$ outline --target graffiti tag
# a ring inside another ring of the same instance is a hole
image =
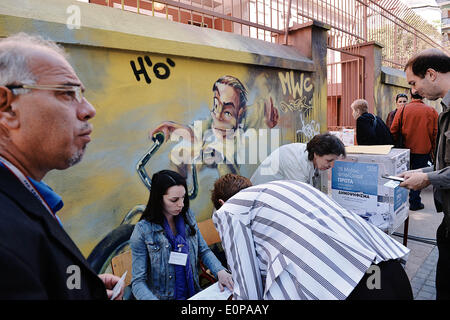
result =
[[[284,112],[301,110],[303,112],[309,112],[312,108],[312,106],[306,103],[307,96],[303,96],[303,97],[294,100],[290,100],[288,103],[283,101],[280,104],[280,110]]]
[[[320,134],[320,123],[316,122],[315,120],[311,120],[310,123],[305,123],[302,113],[300,113],[300,121],[302,125],[302,128],[296,131],[297,134],[303,134],[308,140],[313,138],[315,135]]]
[[[139,69],[137,69],[136,64],[132,59],[130,62],[130,64],[137,81],[141,81],[141,74],[145,79],[146,83],[151,84],[151,79],[148,74],[144,61],[145,61],[146,65],[151,68],[153,66],[152,70],[156,78],[163,80],[168,78],[171,72],[170,67],[175,68],[175,62],[169,58],[166,59],[167,64],[162,62],[159,62],[154,65],[149,56],[144,56],[144,58],[140,57],[137,58],[137,62],[139,65]]]
[[[280,81],[282,85],[282,89],[284,96],[288,92],[292,95],[295,100],[298,94],[300,98],[303,96],[303,92],[309,92],[313,89],[313,85],[310,77],[305,77],[304,73],[300,73],[299,83],[294,78],[294,73],[291,69],[291,71],[285,73],[281,72],[278,73]]]

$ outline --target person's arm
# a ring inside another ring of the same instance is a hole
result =
[[[426,187],[431,184],[435,187],[439,189],[450,189],[450,167],[442,168],[444,169],[434,171],[432,167],[426,167],[420,169],[412,170],[399,174],[399,176],[405,178],[405,181],[400,184],[401,187],[405,187],[409,189],[416,190],[420,190]]]
[[[233,289],[233,283],[231,275],[227,272],[225,268],[214,254],[209,247],[201,234],[197,224],[195,222],[195,228],[198,235],[198,246],[199,258],[203,263],[212,273],[218,280],[220,289],[223,290],[223,286],[225,286],[232,291]]]
[[[431,144],[431,154],[433,162],[433,164],[435,160],[434,157],[434,153],[436,146],[437,137],[438,129],[438,116],[437,111],[433,109],[433,120],[431,126],[430,132],[431,136],[430,138]]]
[[[44,284],[39,281],[36,275],[23,260],[19,258],[11,251],[0,244],[0,274],[1,278],[0,283],[0,300],[8,300],[12,299],[17,300],[39,300],[43,299],[47,300],[48,296]]]
[[[143,233],[140,228],[140,224],[137,224],[134,230],[130,239],[130,245],[132,252],[132,291],[137,300],[158,300],[158,299],[149,288],[147,284],[147,280],[149,267],[149,259],[147,249],[144,238]]]
[[[213,213],[213,221],[219,233],[233,279],[234,286],[233,289],[233,298],[240,300],[262,300],[264,296],[261,273],[257,259],[256,254],[253,237],[251,230],[247,223],[243,223],[235,214],[220,210]]]
[[[152,138],[156,133],[161,132],[164,134],[165,140],[166,141],[170,140],[171,135],[175,132],[181,137],[186,140],[192,142],[194,141],[194,133],[192,129],[188,126],[184,125],[171,121],[166,121],[161,123],[155,128],[151,131],[149,133],[149,138]]]
[[[433,186],[439,189],[450,189],[450,167],[449,167],[442,168],[444,169],[428,172],[424,171],[427,175],[430,182]]]
[[[390,111],[392,112],[389,112],[387,117],[385,123],[390,130],[390,126],[391,128],[393,118],[392,115],[394,111]]]
[[[399,133],[400,127],[400,117],[402,114],[403,107],[401,110],[397,110],[397,111],[392,121],[392,123],[390,127],[390,131],[393,137],[394,141],[397,141]]]

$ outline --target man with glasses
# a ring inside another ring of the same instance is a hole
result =
[[[111,290],[120,278],[112,275],[97,275],[91,268],[77,247],[64,230],[56,213],[63,205],[62,200],[42,179],[52,169],[66,169],[80,161],[91,138],[92,125],[88,121],[95,116],[95,109],[83,96],[84,87],[67,60],[63,49],[49,41],[21,33],[0,41],[0,263],[0,299],[105,299],[113,294]]]

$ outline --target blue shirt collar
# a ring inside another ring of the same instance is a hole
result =
[[[64,204],[61,197],[55,192],[44,181],[39,181],[41,182],[36,181],[30,177],[28,177],[28,178],[39,193],[44,199],[55,214],[58,211],[62,208]]]
[[[42,181],[40,182],[36,181],[30,177],[27,177],[33,185],[35,188],[44,199],[47,203],[54,214],[57,220],[62,227],[62,222],[58,216],[57,217],[56,212],[60,210],[63,206],[64,204],[61,197],[49,187],[46,183]],[[5,167],[1,162],[0,161],[0,166]]]

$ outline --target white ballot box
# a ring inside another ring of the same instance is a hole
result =
[[[393,148],[388,154],[364,154],[358,153],[352,154],[348,154],[345,160],[336,161],[331,176],[331,197],[345,208],[354,212],[375,225],[384,231],[391,234],[408,218],[409,204],[408,198],[409,190],[398,186],[399,183],[383,178],[384,175],[396,175],[409,169],[410,155],[410,149],[397,149]]]

